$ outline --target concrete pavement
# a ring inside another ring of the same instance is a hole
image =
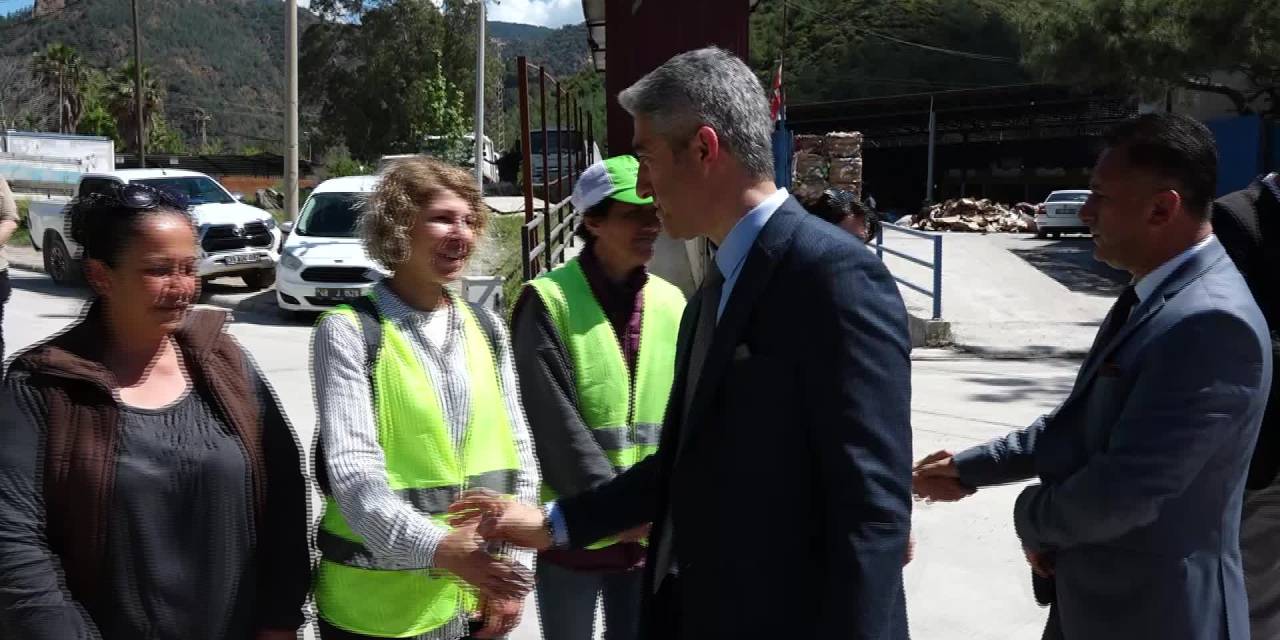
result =
[[[1084,236],[1042,241],[1029,234],[984,234],[943,233],[943,319],[949,322],[955,346],[966,351],[993,357],[1082,357],[1088,350],[1100,324],[1127,277],[1092,259],[1092,241]],[[928,262],[933,260],[932,241],[886,229],[884,245]],[[926,289],[932,288],[931,270],[886,253],[883,259],[894,275]],[[914,315],[927,318],[931,313],[932,298],[900,285],[905,302]]]
[[[918,539],[916,559],[906,570],[905,577],[912,636],[918,640],[996,640],[1037,637],[1046,612],[1034,604],[1026,568],[1011,523],[1012,503],[1019,487],[990,488],[958,504],[916,504],[913,529]],[[940,448],[960,449],[1029,424],[1038,415],[1052,408],[1069,390],[1078,362],[1063,359],[991,360],[947,350],[926,350],[913,353],[914,458]],[[229,282],[210,296],[222,306],[236,309],[230,330],[254,356],[282,400],[301,442],[309,448],[315,431],[311,381],[308,371],[309,325],[282,322],[263,301],[269,293],[248,294]],[[12,351],[51,335],[77,318],[83,304],[84,290],[59,288],[43,275],[14,268],[11,272],[14,292],[6,311],[5,333]],[[534,603],[531,596],[522,624],[511,637],[516,640],[536,640],[539,636]]]

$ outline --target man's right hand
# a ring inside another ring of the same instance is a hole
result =
[[[548,524],[542,510],[535,506],[529,505],[484,489],[475,489],[463,493],[460,499],[449,507],[450,521],[454,526],[469,525],[477,529],[479,534],[489,541],[507,542],[516,546],[542,551],[552,548],[553,542]]]
[[[493,557],[482,548],[484,541],[477,533],[475,522],[454,529],[442,540],[436,550],[434,563],[437,568],[449,571],[472,586],[485,598],[491,600],[520,600],[532,589],[533,579],[528,570],[512,562]]]
[[[975,490],[962,483],[959,478],[959,473],[952,452],[942,450],[933,453],[920,460],[913,469],[912,480],[913,491],[917,496],[928,500],[944,502],[957,501],[973,494]]]

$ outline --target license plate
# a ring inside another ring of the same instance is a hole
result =
[[[250,255],[233,255],[225,257],[225,264],[230,265],[235,265],[258,262],[261,256],[254,254]]]
[[[363,296],[365,292],[362,288],[317,288],[314,295],[318,298],[328,300],[352,300]]]

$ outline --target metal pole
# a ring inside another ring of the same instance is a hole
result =
[[[138,0],[131,0],[133,34],[134,40],[135,90],[136,117],[137,133],[136,140],[138,152],[139,167],[146,168],[144,101],[141,54],[141,40],[138,13]]]
[[[926,203],[931,203],[933,199],[934,165],[935,151],[936,123],[936,114],[934,111],[934,102],[933,97],[930,97],[929,120],[928,156],[927,177],[925,200]]]
[[[523,56],[519,56],[516,61],[518,78],[521,148],[521,166],[525,207],[524,225],[521,229],[521,240],[523,275],[523,280],[527,281],[533,277],[529,257],[532,247],[527,225],[533,218],[533,192],[531,138],[529,117],[527,59]]]
[[[478,0],[478,6],[476,88],[474,133],[475,137],[475,170],[478,187],[483,195],[485,160],[483,139],[484,141],[485,75],[486,17],[485,0]]]
[[[934,236],[933,279],[933,320],[940,320],[942,317],[942,270],[943,266],[942,259],[942,243],[943,239],[940,233]]]
[[[285,173],[285,212],[289,220],[296,221],[298,212],[298,154],[299,150],[298,109],[298,44],[297,21],[297,0],[287,0],[286,9],[287,110],[286,117],[286,144]]]
[[[547,151],[549,146],[549,138],[547,130],[547,113],[546,85],[547,75],[545,67],[539,65],[539,73],[540,105],[543,152],[542,156],[544,181],[543,200],[543,234],[544,250],[540,262],[547,265],[546,270],[550,270],[551,234],[551,218],[550,205],[551,193]],[[560,171],[557,165],[557,186]],[[557,134],[557,144],[559,139]]]

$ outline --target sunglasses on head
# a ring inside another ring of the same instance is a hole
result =
[[[130,183],[121,185],[115,188],[115,198],[121,205],[137,211],[148,211],[162,206],[182,210],[187,210],[187,198],[172,192],[148,186],[144,184]]]

